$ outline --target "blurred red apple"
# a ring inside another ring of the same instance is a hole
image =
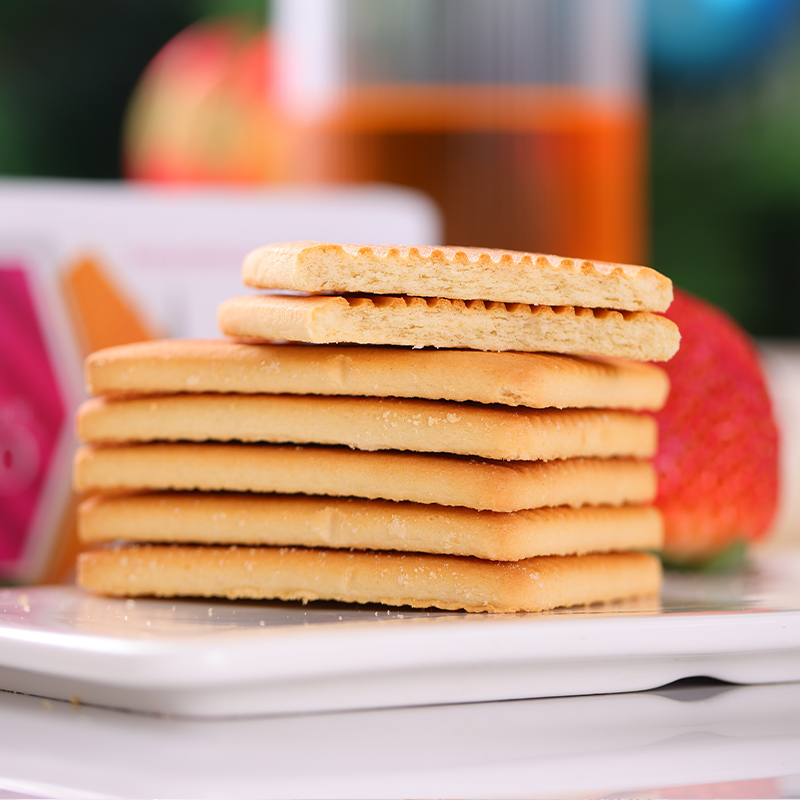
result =
[[[283,178],[287,137],[271,97],[272,81],[272,51],[268,31],[254,31],[235,21],[226,20],[197,24],[183,31],[166,45],[147,67],[134,93],[128,110],[123,138],[123,164],[126,177],[157,182],[216,182],[259,183]]]

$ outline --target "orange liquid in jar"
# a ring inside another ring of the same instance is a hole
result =
[[[417,188],[430,195],[444,212],[445,243],[507,248],[641,264],[646,257],[645,152],[646,116],[642,107],[634,102],[605,102],[580,89],[477,85],[386,85],[349,88],[332,110],[298,132],[297,152],[303,156],[293,164],[293,178],[315,182],[373,181],[395,183]]]

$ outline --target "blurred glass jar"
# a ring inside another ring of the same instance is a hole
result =
[[[272,31],[277,54],[276,88],[280,105],[295,131],[287,178],[314,182],[383,181],[417,187],[432,196],[444,210],[446,243],[502,247],[631,262],[643,262],[646,251],[646,127],[638,0],[328,0],[275,0]]]

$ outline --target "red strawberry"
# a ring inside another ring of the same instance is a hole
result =
[[[733,543],[752,541],[765,535],[774,516],[778,497],[778,434],[758,355],[747,334],[720,310],[684,292],[676,291],[675,299],[666,315],[679,326],[682,338],[679,353],[665,365],[671,381],[671,393],[664,409],[657,414],[660,442],[655,462],[659,483],[657,503],[664,516],[666,535],[664,553],[667,560],[679,563],[702,563],[728,549]]]

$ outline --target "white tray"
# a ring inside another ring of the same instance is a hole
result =
[[[0,590],[0,689],[123,709],[186,716],[240,716],[626,692],[657,687],[682,678],[701,675],[743,684],[800,681],[800,551],[761,556],[739,574],[715,576],[668,575],[661,607],[646,605],[514,615],[478,615],[322,604],[140,600],[113,600],[95,597],[71,586]]]
[[[201,720],[126,713],[0,692],[0,795],[60,798],[254,798],[375,798],[732,797],[796,798],[800,796],[800,683],[747,686],[681,684],[648,692],[272,717]]]

